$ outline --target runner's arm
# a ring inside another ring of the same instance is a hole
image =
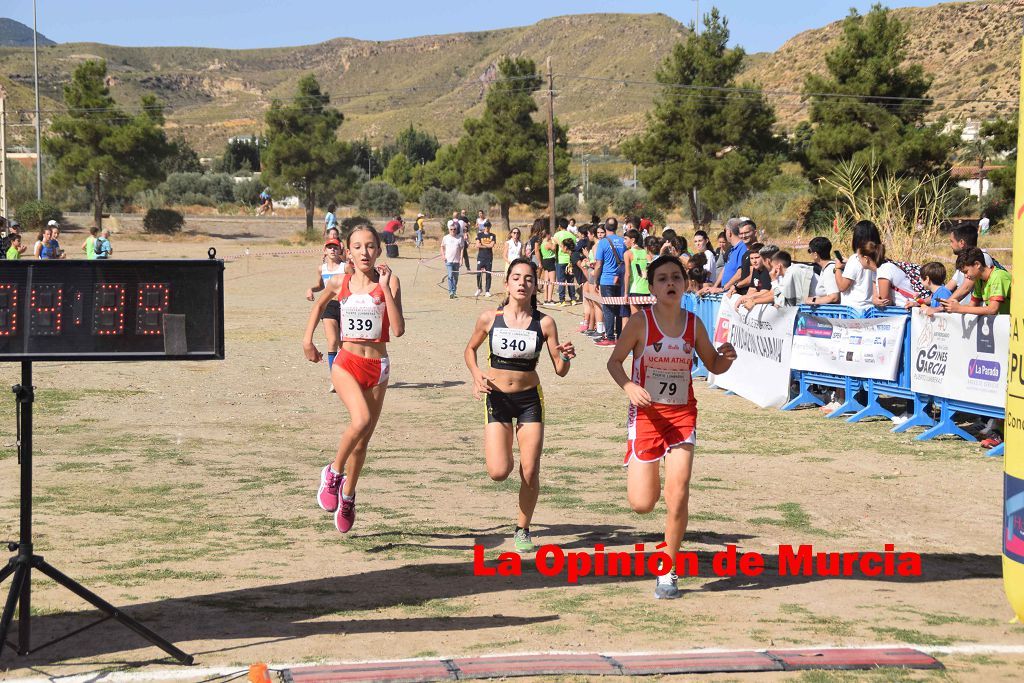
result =
[[[402,306],[400,284],[398,277],[391,271],[390,266],[380,266],[386,270],[385,278],[387,286],[383,287],[384,296],[386,308],[388,314],[391,331],[394,337],[398,338],[404,335],[405,329],[404,311]]]
[[[718,375],[727,372],[738,355],[730,342],[723,343],[716,351],[702,322],[694,317],[696,323],[695,336],[695,348],[700,358],[710,373]]]
[[[563,377],[569,372],[571,359],[575,357],[575,350],[571,342],[559,343],[556,323],[551,316],[545,316],[541,321],[541,327],[546,339],[546,344],[557,376]]]
[[[629,317],[607,363],[607,369],[618,386],[624,390],[632,404],[642,408],[651,405],[650,394],[642,387],[632,381],[623,368],[623,364],[632,351],[635,355],[640,355],[636,347],[643,342],[643,337],[646,333],[646,315],[634,315]]]
[[[491,393],[491,385],[495,378],[485,376],[478,365],[477,351],[486,339],[494,318],[495,312],[485,309],[478,318],[471,336],[464,351],[464,359],[473,379],[473,396],[478,399],[482,398],[481,394]]]
[[[317,274],[317,284],[311,287],[307,291],[306,298],[309,302],[314,300],[314,294],[323,290],[325,286],[322,275],[319,271]]]

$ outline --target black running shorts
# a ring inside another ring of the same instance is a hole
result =
[[[544,412],[542,391],[539,386],[524,391],[512,393],[505,393],[493,389],[486,397],[486,413],[487,423],[496,423],[511,424],[516,420],[519,424],[526,423],[543,423]]]

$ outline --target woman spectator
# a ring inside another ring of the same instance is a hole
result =
[[[512,228],[509,234],[509,238],[506,242],[504,256],[506,264],[508,264],[524,255],[523,252],[523,244],[521,236],[521,230],[518,228]]]
[[[879,307],[894,306],[903,307],[916,299],[912,282],[906,273],[893,262],[885,258],[885,251],[884,246],[873,241],[868,241],[861,245],[858,254],[863,268],[875,273],[875,283],[872,303]]]
[[[872,305],[874,293],[875,272],[864,268],[861,259],[857,257],[861,248],[865,243],[870,242],[880,245],[882,241],[878,229],[872,222],[865,220],[857,223],[854,227],[852,243],[855,257],[846,262],[840,262],[835,269],[835,277],[837,286],[841,295],[841,304],[853,308],[864,309]]]

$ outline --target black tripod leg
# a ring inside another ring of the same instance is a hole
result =
[[[193,663],[193,657],[179,649],[156,633],[122,612],[118,609],[44,561],[40,559],[35,565],[38,570],[42,572],[56,582],[136,633],[169,654],[180,662],[189,665]]]
[[[16,570],[17,564],[13,562],[10,562],[0,570],[0,584],[11,574]]]
[[[7,643],[7,637],[24,581],[28,578],[29,566],[19,563],[14,571],[14,576],[0,621],[0,654]]]

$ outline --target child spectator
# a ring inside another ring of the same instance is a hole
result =
[[[10,245],[7,250],[5,256],[7,260],[19,260],[25,249],[21,244],[21,235],[16,233],[9,236],[9,242]]]
[[[932,316],[936,311],[941,310],[943,301],[952,298],[952,291],[945,285],[947,274],[945,266],[938,262],[930,262],[923,265],[920,270],[923,279],[931,294],[929,299],[918,298],[906,304],[905,308],[922,307],[925,315]]]
[[[840,294],[836,282],[835,271],[836,265],[831,256],[832,244],[828,237],[816,236],[809,242],[808,251],[812,256],[816,273],[812,278],[810,289],[810,295],[805,299],[805,303],[818,305],[825,304],[837,304],[840,300]]]
[[[953,299],[946,299],[942,309],[948,312],[981,315],[1009,314],[1010,310],[1011,277],[1007,271],[993,266],[987,266],[984,252],[976,247],[971,247],[963,250],[957,259],[956,268],[975,283],[970,305],[965,305]]]

